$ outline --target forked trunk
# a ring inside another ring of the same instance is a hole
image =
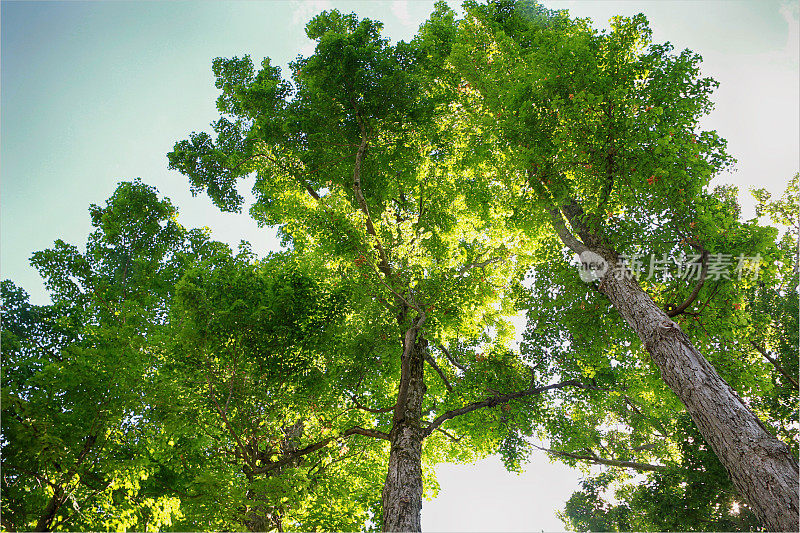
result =
[[[684,404],[700,432],[725,467],[738,491],[770,531],[798,531],[798,466],[787,446],[772,435],[732,388],[722,379],[711,364],[696,349],[687,336],[655,303],[633,278],[618,275],[619,269],[609,268],[600,288],[607,295],[620,314],[638,335],[660,371],[663,380]]]
[[[388,470],[382,496],[383,511],[382,530],[388,532],[421,532],[421,512],[423,491],[421,461],[423,432],[420,426],[422,402],[426,391],[423,363],[427,342],[423,340],[413,341],[413,347],[409,350],[404,350],[400,389],[390,440],[391,445]]]

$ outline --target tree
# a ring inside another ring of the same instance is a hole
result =
[[[188,175],[194,194],[205,191],[223,211],[242,208],[237,181],[255,173],[253,217],[264,225],[277,225],[290,251],[258,260],[244,245],[236,255],[200,231],[180,228],[171,204],[140,183],[122,184],[105,208],[92,206],[93,232],[85,254],[64,243],[33,256],[54,295],[54,305],[36,307],[11,283],[2,287],[8,327],[4,329],[3,441],[4,528],[355,529],[380,521],[384,531],[419,531],[423,492],[431,490],[429,465],[500,451],[508,467],[517,469],[533,434],[549,437],[548,453],[567,462],[606,465],[615,473],[588,481],[566,510],[575,527],[672,528],[696,519],[749,528],[750,517],[726,511],[739,501],[720,478],[729,471],[733,485],[770,528],[783,528],[797,517],[796,473],[796,370],[791,361],[796,330],[782,319],[797,311],[784,297],[797,291],[794,236],[775,244],[776,231],[739,220],[732,189],[709,189],[710,177],[731,162],[717,134],[696,130],[715,82],[698,77],[699,57],[650,43],[644,18],[617,19],[610,34],[528,2],[468,3],[463,22],[442,3],[412,41],[391,44],[380,36],[381,24],[331,10],[313,19],[305,29],[317,44],[314,55],[291,63],[291,82],[266,59],[257,70],[248,57],[214,60],[220,119],[212,125],[215,134],[193,133],[169,154],[170,166]],[[657,277],[632,278],[636,255],[677,256],[700,274],[696,284],[661,268]],[[758,277],[723,278],[711,265],[724,254],[769,258]],[[520,353],[508,348],[512,330],[505,316],[527,310],[528,328]],[[573,251],[608,268],[587,282],[575,276]],[[797,221],[790,201],[773,203],[760,191],[763,212]],[[696,510],[665,511],[676,493],[703,504]],[[616,482],[623,504],[604,503],[602,492]],[[632,486],[622,472],[630,469],[647,474],[647,484]],[[678,413],[683,404],[700,432]],[[725,494],[709,494],[710,483],[725,487]],[[319,510],[335,501],[338,513]]]
[[[679,493],[683,482],[725,488],[729,483],[716,477],[723,470],[687,457],[682,405],[660,379],[655,366],[645,352],[639,350],[635,334],[620,323],[609,301],[597,292],[596,287],[581,281],[556,245],[546,260],[537,266],[527,286],[530,292],[519,305],[528,309],[528,326],[521,350],[543,371],[570,377],[590,377],[598,385],[612,390],[607,397],[591,402],[579,402],[553,412],[543,420],[551,443],[546,450],[554,457],[567,462],[610,466],[606,480],[629,484],[629,471],[642,472],[633,482],[639,483],[642,475],[670,483]],[[758,246],[765,259],[757,279],[747,276],[713,280],[700,293],[697,305],[675,319],[708,354],[711,363],[778,437],[796,454],[797,393],[788,379],[751,346],[754,338],[764,343],[765,337],[791,341],[794,321],[785,319],[796,305],[785,286],[795,267],[774,244],[764,243]],[[674,512],[669,515],[673,525],[637,525],[627,529],[715,529],[709,525],[720,518],[716,511],[705,514],[704,522],[694,519],[713,507],[703,506],[693,514]],[[684,281],[676,276],[646,280],[642,279],[665,307]],[[737,216],[733,190],[726,188],[716,192],[730,216]],[[747,235],[754,221],[729,225],[727,232]],[[639,497],[634,503],[626,502],[633,512],[643,512],[641,507],[655,498]],[[745,506],[740,497],[736,499],[741,518],[745,517]],[[695,435],[695,447],[707,444]],[[618,491],[617,500],[634,490]],[[659,505],[669,505],[670,499],[664,498]],[[721,529],[733,530],[731,524]]]
[[[67,527],[86,529],[160,528],[169,524],[177,509],[178,500],[167,497],[151,498],[141,489],[153,467],[143,449],[158,449],[159,438],[134,422],[143,409],[143,395],[156,358],[147,337],[158,335],[171,290],[180,273],[184,230],[174,222],[175,208],[167,201],[158,200],[154,190],[140,182],[122,183],[104,207],[91,206],[93,231],[83,252],[59,239],[50,250],[35,253],[31,261],[43,275],[54,303],[44,306],[31,305],[25,292],[8,281],[2,282],[3,314],[3,527],[13,530],[47,531]]]
[[[344,325],[347,300],[333,280],[316,267],[320,261],[287,253],[277,254],[257,262],[246,247],[235,256],[217,242],[217,247],[189,269],[178,284],[170,316],[172,335],[158,388],[163,397],[150,417],[163,423],[174,442],[174,456],[163,465],[164,493],[181,496],[183,519],[175,524],[179,529],[225,529],[259,531],[294,529],[357,530],[373,517],[375,500],[380,484],[377,474],[385,453],[371,442],[348,442],[348,437],[371,432],[358,425],[369,420],[344,407],[349,401],[335,385],[340,376],[335,338]],[[325,494],[325,503],[318,502],[321,494]]]
[[[339,408],[345,400],[323,374],[335,375],[335,347],[321,342],[330,328],[346,326],[326,317],[342,315],[343,295],[311,277],[315,261],[284,254],[258,263],[245,245],[235,257],[226,245],[209,240],[207,231],[185,230],[177,224],[175,208],[152,188],[138,182],[121,183],[105,207],[91,206],[94,231],[84,253],[58,240],[55,249],[34,254],[33,261],[45,276],[55,303],[47,306],[31,306],[25,293],[8,281],[3,282],[3,527],[10,530],[91,529],[221,529],[282,530],[286,525],[301,529],[360,529],[375,512],[376,462],[383,458],[381,447],[362,445],[348,449],[345,438],[369,431],[356,426],[350,409]],[[321,512],[320,500],[336,501],[337,511]],[[332,422],[349,423],[341,432]]]
[[[679,461],[666,468],[647,474],[646,479],[628,482],[616,472],[608,471],[583,481],[581,490],[573,494],[566,504],[562,517],[566,525],[578,531],[754,531],[759,529],[759,521],[749,508],[739,500],[737,492],[724,468],[699,434],[687,413],[682,413],[678,418],[674,434],[679,451]],[[616,502],[610,502],[605,494],[613,494]]]
[[[551,442],[546,452],[573,465],[604,465],[603,491],[615,491],[619,506],[591,497],[601,479],[589,480],[589,486],[573,498],[567,508],[568,524],[578,529],[618,530],[747,530],[753,526],[751,511],[732,487],[723,467],[711,456],[706,443],[691,427],[676,396],[660,381],[655,364],[638,349],[635,334],[619,323],[609,301],[575,275],[573,266],[561,259],[561,250],[555,249],[548,261],[537,267],[529,286],[530,293],[520,306],[528,308],[529,327],[522,348],[543,369],[569,377],[589,376],[600,386],[615,390],[600,401],[577,403],[544,420]],[[796,304],[785,288],[795,267],[774,244],[760,247],[766,261],[756,280],[749,277],[713,280],[700,295],[698,305],[676,319],[709,355],[710,362],[779,438],[796,454],[797,392],[788,379],[752,347],[752,340],[792,338],[795,322],[780,318],[790,316]],[[665,306],[680,278],[644,280]],[[612,527],[584,521],[594,506],[609,511],[597,520],[625,519]],[[718,198],[724,199],[727,213],[738,214],[732,189],[719,189]],[[750,222],[729,227],[728,231],[746,234]],[[705,502],[702,506],[677,504],[690,497]],[[715,491],[715,497],[708,497],[709,486]]]
[[[712,107],[708,96],[717,83],[699,75],[700,57],[688,50],[674,55],[670,45],[650,44],[650,31],[643,16],[613,19],[611,32],[596,32],[586,20],[572,20],[563,12],[551,12],[532,2],[497,1],[484,5],[467,2],[467,14],[451,44],[450,63],[465,80],[464,90],[475,95],[471,111],[484,119],[485,127],[495,129],[506,143],[504,164],[513,165],[517,172],[508,172],[514,190],[525,187],[529,206],[524,215],[537,225],[548,221],[564,246],[588,262],[593,260],[607,267],[599,275],[597,288],[636,334],[660,371],[663,380],[684,404],[701,433],[730,474],[735,486],[770,530],[792,530],[798,522],[798,466],[788,447],[774,437],[701,353],[673,319],[695,304],[704,279],[679,291],[687,296],[662,309],[629,272],[624,259],[650,252],[660,257],[700,254],[704,266],[710,254],[752,254],[769,235],[753,226],[737,236],[725,232],[736,221],[724,212],[725,204],[706,191],[710,179],[731,162],[717,133],[699,131],[698,119]]]
[[[307,35],[318,42],[313,56],[292,62],[291,84],[266,59],[257,73],[248,57],[214,60],[217,87],[223,91],[216,104],[223,115],[213,126],[217,137],[198,132],[177,143],[169,156],[170,166],[189,176],[194,192],[206,191],[219,208],[236,211],[242,203],[235,181],[254,172],[256,202],[250,212],[260,223],[277,225],[295,253],[315,255],[348,286],[355,332],[340,338],[339,363],[350,369],[337,384],[359,410],[373,414],[372,436],[388,441],[390,448],[382,499],[382,529],[389,531],[419,531],[424,459],[464,456],[464,446],[481,453],[500,448],[512,464],[517,461],[522,432],[529,432],[540,394],[550,391],[594,388],[578,379],[542,385],[534,370],[503,346],[512,331],[501,315],[513,313],[510,296],[526,268],[525,256],[531,245],[510,220],[509,194],[501,192],[499,177],[472,148],[486,144],[475,140],[486,135],[452,106],[453,88],[443,82],[438,25],[430,24],[410,43],[391,45],[380,36],[381,24],[333,11],[316,16],[306,27]],[[435,16],[450,17],[440,9]]]

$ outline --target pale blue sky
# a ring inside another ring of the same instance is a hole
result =
[[[27,264],[32,252],[49,247],[57,237],[82,246],[90,229],[87,209],[90,203],[103,203],[119,181],[140,177],[178,205],[185,227],[210,226],[215,238],[234,244],[245,238],[261,253],[276,245],[272,231],[257,228],[247,215],[221,214],[205,197],[191,198],[185,178],[167,170],[166,152],[190,131],[207,129],[216,116],[211,61],[214,57],[250,54],[257,60],[266,55],[282,66],[299,53],[312,51],[301,27],[319,9],[334,7],[384,21],[386,35],[394,40],[410,38],[431,10],[432,0],[378,2],[325,0],[273,2],[1,2],[0,83],[0,274],[27,288],[36,304],[48,301],[38,276]],[[745,216],[753,216],[748,187],[765,187],[778,194],[798,168],[798,101],[798,3],[777,1],[659,1],[545,1],[549,8],[567,8],[574,14],[591,18],[602,26],[612,15],[644,12],[650,19],[656,41],[670,40],[677,48],[690,48],[704,55],[704,72],[720,80],[716,109],[704,124],[729,140],[729,151],[739,159],[738,172],[720,179],[740,186]],[[476,464],[440,467],[440,498],[423,506],[423,525],[427,531],[550,531],[564,529],[554,514],[575,489],[581,474],[536,454],[525,475],[506,474],[495,458]]]

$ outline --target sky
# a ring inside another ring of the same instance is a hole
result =
[[[409,39],[432,10],[433,0],[355,1],[321,0],[305,1],[276,0],[260,2],[0,2],[0,276],[26,288],[34,304],[49,302],[38,274],[27,264],[32,252],[48,248],[57,237],[81,247],[90,231],[89,204],[103,204],[119,182],[140,177],[178,205],[181,223],[187,227],[211,227],[213,237],[235,246],[244,238],[261,254],[278,246],[274,230],[259,227],[245,214],[221,214],[205,196],[191,197],[186,178],[167,168],[166,153],[190,132],[204,130],[217,118],[211,59],[249,54],[257,61],[268,55],[279,66],[314,49],[302,30],[306,20],[323,9],[336,8],[385,22],[384,34],[393,40]],[[744,218],[754,217],[750,187],[763,187],[778,195],[799,166],[800,96],[798,85],[798,1],[770,0],[552,1],[544,5],[593,19],[601,29],[613,15],[647,14],[655,42],[671,41],[676,49],[690,48],[704,56],[703,73],[720,81],[713,112],[702,124],[728,140],[729,152],[739,160],[735,172],[717,177],[717,182],[738,185]],[[427,531],[557,531],[565,528],[555,514],[577,487],[582,474],[536,453],[522,476],[506,472],[496,457],[470,465],[442,465],[437,470],[441,489],[437,498],[423,505],[423,528]]]

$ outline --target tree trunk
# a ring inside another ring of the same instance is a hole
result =
[[[382,496],[383,511],[382,530],[388,532],[421,532],[422,482],[421,455],[422,450],[423,432],[420,424],[422,403],[426,390],[423,364],[427,343],[424,339],[416,340],[416,331],[411,335],[406,335],[401,372],[400,388],[390,438],[391,445],[388,470]],[[414,343],[409,349],[408,342]]]
[[[86,439],[83,447],[77,458],[75,463],[66,474],[61,483],[56,486],[54,493],[44,511],[37,522],[35,531],[43,532],[51,530],[57,513],[61,507],[67,500],[67,496],[65,489],[71,482],[87,456],[97,441],[97,434],[91,434]]]
[[[266,495],[248,488],[247,493],[247,499],[251,502],[256,501],[257,503],[244,506],[244,516],[243,523],[249,532],[259,533],[273,531],[282,531],[282,520],[280,509],[270,504]]]
[[[66,500],[63,488],[60,484],[55,489],[54,493],[44,511],[37,522],[35,529],[38,532],[47,532],[51,530],[56,514]]]
[[[655,303],[633,278],[619,275],[620,271],[611,259],[607,273],[603,278],[600,288],[609,298],[619,313],[637,334],[659,369],[663,380],[684,404],[700,432],[725,467],[738,491],[770,531],[798,531],[798,466],[787,446],[772,435],[732,388],[721,378],[714,368],[692,344],[686,335]]]

